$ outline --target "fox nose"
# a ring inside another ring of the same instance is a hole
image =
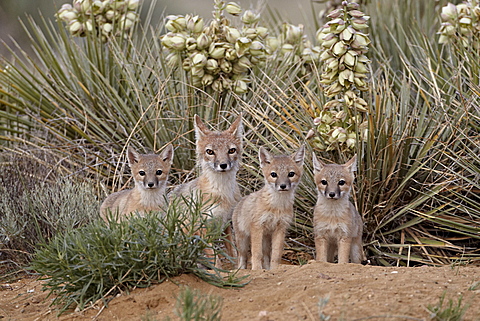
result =
[[[333,192],[331,192],[327,195],[331,198],[333,198],[337,195]]]
[[[281,184],[280,187],[281,190],[285,190],[287,186],[285,185],[287,184]]]
[[[223,163],[219,165],[222,170],[223,168],[223,170],[227,169],[228,165],[225,163]]]
[[[149,188],[155,187],[153,186],[155,185],[154,182],[150,182],[147,184]]]

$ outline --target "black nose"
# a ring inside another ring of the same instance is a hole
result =
[[[149,185],[147,186],[151,188],[154,187],[154,183],[152,182],[150,182],[146,185]]]
[[[328,194],[330,198],[334,198],[336,194],[333,192],[331,192]]]
[[[225,168],[226,170],[228,165],[224,163],[225,164],[220,164],[220,168],[225,170]]]
[[[286,184],[281,184],[280,187],[280,189],[284,190],[284,188],[285,190],[287,186],[286,185]]]

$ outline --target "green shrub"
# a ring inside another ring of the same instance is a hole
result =
[[[223,228],[208,217],[207,213],[201,210],[201,201],[196,203],[185,200],[188,204],[187,210],[179,210],[178,200],[173,200],[165,214],[152,213],[141,218],[134,214],[119,223],[114,215],[108,215],[108,222],[98,221],[79,229],[71,231],[62,236],[57,236],[49,243],[38,248],[31,268],[40,273],[45,281],[44,289],[55,295],[52,304],[60,306],[60,313],[75,306],[82,310],[88,304],[101,299],[106,304],[111,297],[122,291],[127,291],[134,287],[144,287],[184,273],[193,273],[217,286],[238,286],[239,280],[232,274],[224,278],[212,263],[212,259],[204,256],[204,250],[209,247],[213,247],[216,253],[224,255],[223,250],[217,246],[222,239]],[[198,231],[205,227],[207,231],[203,237],[198,237]]]

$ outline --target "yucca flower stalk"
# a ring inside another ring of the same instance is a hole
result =
[[[166,28],[169,32],[161,36],[161,42],[168,54],[167,61],[172,66],[181,66],[187,73],[192,85],[198,88],[203,88],[208,91],[219,92],[232,91],[237,94],[243,94],[247,92],[250,81],[249,70],[255,66],[262,66],[266,60],[268,54],[265,41],[269,33],[268,29],[259,25],[260,14],[248,9],[242,13],[242,9],[237,3],[231,2],[227,4],[223,1],[215,0],[214,4],[213,19],[206,26],[202,17],[190,15],[173,15],[167,16]],[[224,11],[233,16],[241,16],[242,26],[238,28],[233,26],[230,20],[224,16]]]
[[[442,8],[441,17],[442,23],[439,32],[440,36],[438,41],[440,44],[451,43],[458,43],[466,48],[471,46],[476,49],[478,49],[480,44],[478,40],[480,35],[480,6],[477,0],[469,0],[456,5],[449,3]]]
[[[127,33],[139,19],[138,13],[135,11],[138,9],[140,0],[74,0],[72,4],[64,4],[58,11],[56,15],[57,19],[66,23],[68,31],[74,36],[84,37],[89,33],[94,33],[101,38],[105,43],[109,37],[122,35],[126,36]]]
[[[323,64],[323,72],[321,76],[321,82],[324,86],[324,94],[329,99],[314,121],[320,136],[314,139],[314,145],[321,150],[326,151],[333,150],[338,148],[343,151],[354,149],[357,141],[366,135],[366,126],[364,114],[368,111],[368,104],[361,96],[361,92],[368,90],[368,67],[369,60],[366,56],[370,42],[368,35],[365,31],[368,27],[367,22],[369,17],[359,10],[359,5],[351,1],[343,1],[341,7],[333,11],[327,16],[330,20],[317,32],[317,39],[321,43],[322,51],[320,59]]]

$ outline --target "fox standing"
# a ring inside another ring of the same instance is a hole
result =
[[[106,221],[106,216],[109,211],[118,215],[119,219],[127,214],[137,211],[140,213],[145,213],[151,211],[159,211],[165,202],[165,191],[167,182],[168,174],[170,170],[174,152],[173,146],[169,143],[159,155],[153,154],[140,154],[130,147],[128,148],[127,153],[129,163],[135,184],[133,189],[119,191],[112,194],[107,197],[102,204],[100,210],[102,218]]]
[[[211,210],[213,217],[221,218],[226,226],[225,234],[228,241],[224,244],[229,255],[233,255],[232,238],[232,233],[230,225],[233,209],[240,199],[241,195],[236,179],[236,175],[239,169],[243,147],[243,128],[241,114],[226,131],[212,131],[207,128],[198,115],[195,115],[194,122],[196,141],[196,148],[197,164],[201,170],[200,176],[192,181],[188,183],[176,187],[172,193],[175,196],[189,197],[193,193],[198,192],[202,193],[205,199],[209,200],[209,206],[214,205]]]
[[[293,219],[293,210],[295,191],[303,173],[304,145],[297,152],[290,156],[283,155],[279,156],[272,156],[263,146],[259,150],[260,165],[265,179],[265,185],[262,189],[243,198],[236,207],[233,214],[233,222],[238,253],[238,268],[246,268],[249,248],[251,249],[252,259],[252,269],[274,269],[280,264],[283,250],[283,245],[286,231]]]
[[[365,259],[362,246],[362,241],[363,223],[361,218],[354,205],[350,202],[349,197],[352,185],[354,181],[354,171],[356,171],[356,155],[345,164],[341,165],[335,164],[325,164],[317,159],[313,154],[313,160],[315,181],[318,191],[318,197],[314,212],[314,225],[316,256],[316,260],[324,262],[332,262],[336,253],[338,253],[338,263],[348,263],[350,258],[352,263],[359,263]]]

